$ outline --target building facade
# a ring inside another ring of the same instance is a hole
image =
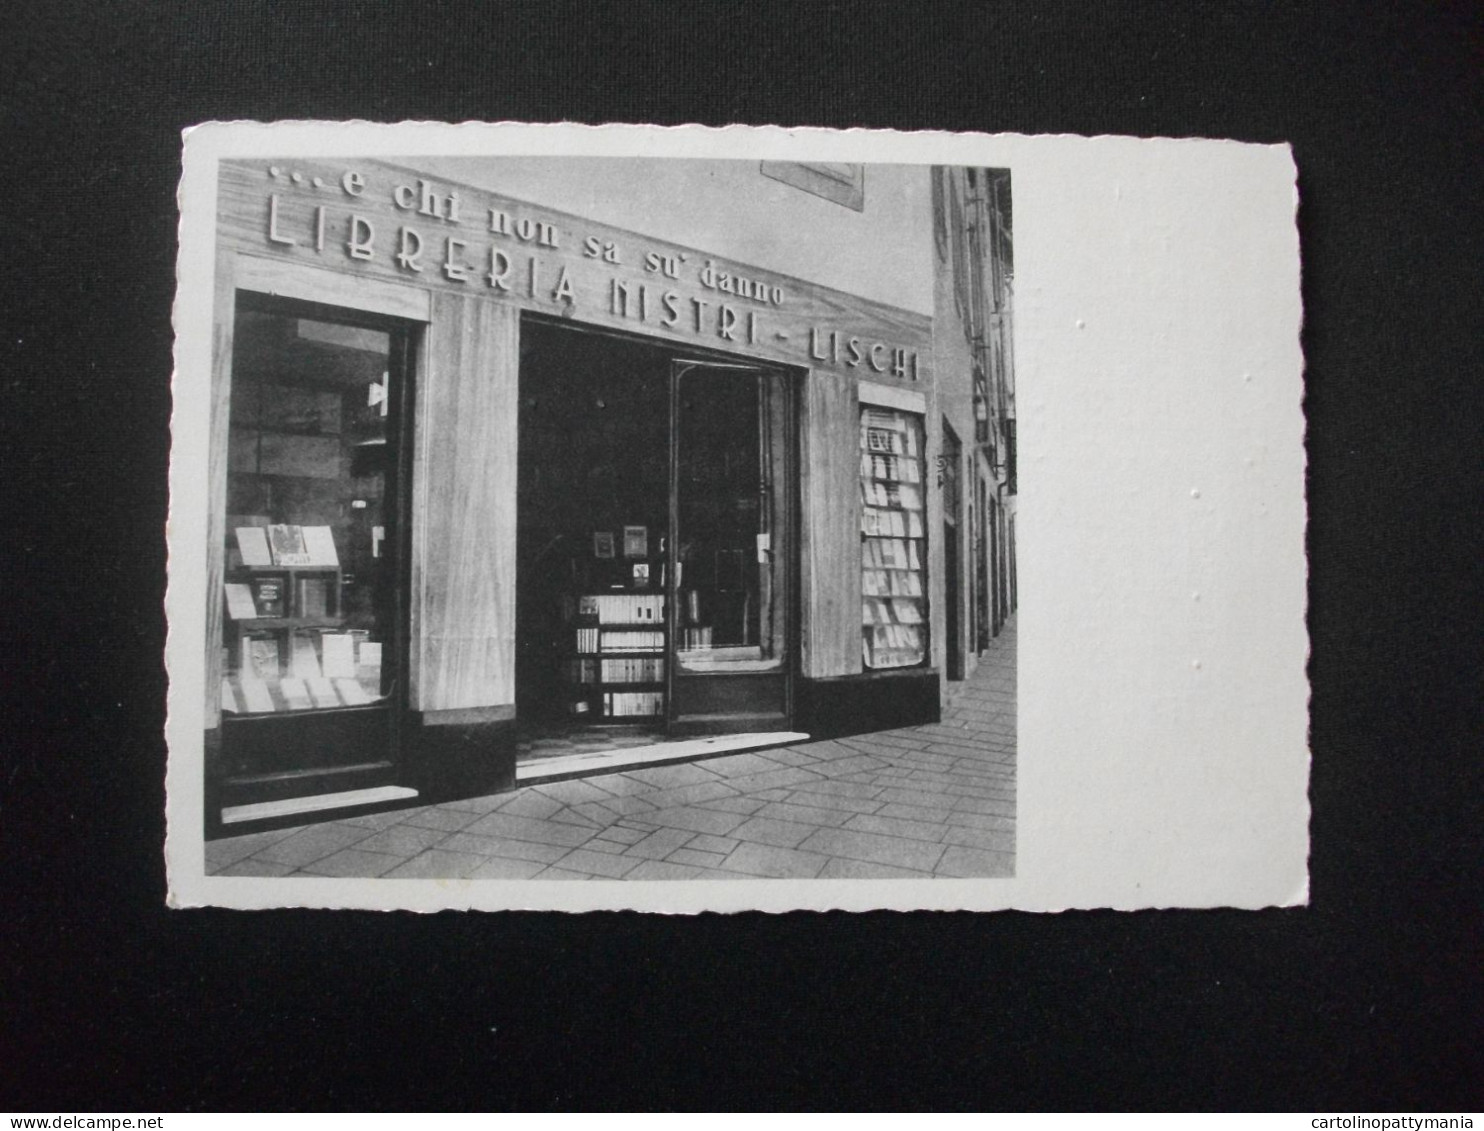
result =
[[[205,815],[209,835],[278,820],[508,790],[525,762],[583,742],[622,748],[711,735],[800,740],[934,721],[951,681],[964,678],[1014,605],[1014,421],[1008,173],[980,170],[755,162],[425,159],[419,161],[223,161],[219,175],[210,437]]]

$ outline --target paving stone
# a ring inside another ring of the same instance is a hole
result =
[[[467,832],[452,835],[439,846],[442,850],[474,854],[483,857],[494,857],[524,860],[550,864],[568,852],[569,846],[536,843],[506,838],[486,837]]]
[[[442,803],[442,807],[484,814],[494,811],[511,799],[511,794],[507,792],[445,802]]]
[[[693,866],[652,859],[643,861],[625,876],[624,880],[681,880],[702,878],[706,874],[703,870]]]
[[[342,850],[322,859],[303,866],[300,871],[316,875],[332,877],[378,877],[405,862],[407,857],[365,851],[355,848]]]
[[[954,812],[950,807],[952,798],[945,796],[942,805],[934,806],[923,806],[894,802],[883,805],[877,811],[876,815],[885,818],[898,818],[907,820],[933,822],[940,825],[948,823],[948,817]]]
[[[596,831],[614,820],[617,816],[606,812],[602,824],[569,807],[560,810],[546,819],[553,822],[581,827]]]
[[[778,768],[779,763],[755,753],[739,753],[731,755],[708,759],[704,763],[706,769],[729,778],[764,772]]]
[[[802,849],[830,856],[839,856],[857,860],[882,863],[925,871],[931,870],[944,851],[943,846],[922,841],[846,829],[820,829],[799,845]]]
[[[299,829],[291,835],[264,848],[254,855],[259,859],[299,867],[332,854],[372,835],[371,830],[359,827],[341,825],[337,823],[329,823]]]
[[[905,753],[900,757],[894,760],[894,764],[908,769],[914,774],[925,772],[930,773],[934,772],[941,773],[947,771],[952,766],[955,759],[941,755],[933,755],[913,753]]]
[[[871,833],[910,838],[937,844],[944,836],[945,824],[870,815],[853,815],[848,822],[845,828]]]
[[[812,743],[809,747],[799,748],[784,747],[776,748],[761,752],[762,757],[775,764],[796,767],[808,767],[820,759],[813,756]]]
[[[870,813],[880,808],[881,802],[856,797],[810,792],[799,790],[791,793],[785,804],[819,808],[846,813]],[[833,821],[821,821],[825,824],[836,824],[841,822]]]
[[[1004,853],[1013,853],[1015,848],[1015,835],[1013,831],[976,829],[959,826],[949,826],[943,837],[945,843]]]
[[[815,769],[819,775],[836,778],[879,769],[890,764],[881,758],[862,753],[850,758],[844,758],[818,763]]]
[[[645,818],[660,826],[688,830],[694,833],[708,833],[714,835],[726,835],[746,819],[741,815],[694,807],[677,807],[656,811]]]
[[[406,819],[405,824],[444,830],[448,832],[457,832],[478,818],[479,814],[469,811],[438,807],[414,810]]]
[[[936,790],[893,787],[883,788],[880,798],[884,802],[908,804],[931,808],[952,807],[953,797],[940,789]]]
[[[249,858],[227,865],[214,874],[225,876],[266,877],[279,877],[287,875],[294,871],[293,866],[254,858]]]
[[[1007,817],[1014,817],[1016,812],[1016,803],[1012,800],[1007,800],[969,796],[958,796],[954,802],[954,808],[959,811],[989,814]]]
[[[757,817],[796,822],[821,826],[839,826],[844,824],[852,814],[840,810],[788,801],[770,803],[757,813]]]
[[[482,860],[480,864],[470,871],[466,879],[521,880],[532,878],[546,867],[544,863],[536,861],[494,858]]]
[[[676,850],[667,857],[668,862],[711,868],[719,866],[727,857],[724,853],[700,851],[690,847],[685,847]]]
[[[596,878],[585,873],[553,867],[548,867],[533,878],[543,880],[590,880]]]
[[[359,842],[356,846],[365,851],[381,852],[405,858],[415,855],[447,838],[450,834],[445,830],[400,824],[374,834]]]
[[[901,878],[931,878],[935,873],[892,866],[886,864],[835,857],[830,859],[817,878],[824,879],[878,879]]]
[[[888,765],[868,776],[874,781],[883,786],[895,786],[908,787],[916,771],[913,767],[902,765]]]
[[[602,802],[584,802],[571,807],[568,811],[579,815],[584,822],[598,829],[605,828],[615,823],[620,814],[608,806],[608,802],[624,802],[637,800],[608,797]]]
[[[213,870],[227,867],[291,836],[300,829],[290,828],[209,841],[205,845],[205,858],[208,874]]]
[[[906,733],[899,731],[890,731],[850,737],[841,741],[860,750],[871,752],[884,749],[889,750],[923,750],[926,746],[929,740],[916,733]]]
[[[421,809],[401,809],[359,815],[350,817],[339,818],[338,823],[362,827],[377,831],[390,827],[425,811]]]
[[[1016,825],[1015,818],[991,814],[983,814],[956,810],[949,813],[946,818],[946,824],[988,830],[1014,831]]]
[[[737,796],[736,791],[720,781],[713,781],[659,791],[646,795],[643,799],[655,808],[669,808],[685,805],[691,805],[726,797]]]
[[[459,879],[467,878],[470,873],[486,861],[481,856],[431,849],[407,861],[385,874],[386,878]]]
[[[615,825],[600,831],[595,837],[591,844],[601,840],[625,845],[635,843],[648,835],[648,831],[626,827],[622,825]]]
[[[621,842],[604,839],[596,835],[592,840],[588,841],[583,849],[621,855],[627,847],[627,842]]]
[[[861,799],[872,799],[879,793],[879,787],[872,785],[840,779],[823,779],[817,781],[801,783],[795,788],[795,793],[821,794]]]
[[[807,781],[818,780],[818,775],[813,771],[795,767],[780,767],[766,772],[729,779],[733,788],[744,793],[755,795],[765,795],[766,791],[794,785]],[[764,796],[764,800],[777,799]]]
[[[745,815],[751,815],[768,803],[758,798],[734,797],[726,797],[699,803],[701,807],[726,812],[739,813]]]
[[[949,757],[962,757],[966,749],[976,749],[986,756],[989,752],[984,744],[980,743],[973,746],[935,742],[929,749],[934,752]]]
[[[623,797],[650,793],[655,787],[645,782],[634,779],[620,773],[614,773],[583,779],[592,785],[603,790],[613,796]]]
[[[579,848],[558,861],[555,866],[566,870],[577,871],[607,878],[620,878],[637,866],[640,861],[632,857],[598,852],[585,848]]]
[[[583,780],[568,780],[533,787],[536,792],[569,807],[584,802],[602,800],[609,796],[606,791]],[[505,806],[501,812],[517,812],[513,806]]]
[[[637,780],[654,789],[669,789],[706,782],[718,780],[717,776],[693,763],[683,763],[675,765],[644,768],[625,771],[624,776]]]
[[[743,843],[728,856],[722,866],[723,870],[733,871],[761,877],[778,878],[814,878],[828,862],[828,857],[816,853],[799,851],[792,848],[760,843]]]
[[[830,760],[853,756],[860,752],[846,745],[844,740],[821,740],[799,747],[782,748],[793,753],[806,753],[812,761]],[[762,752],[765,757],[776,758],[778,753],[776,749]]]
[[[937,874],[946,877],[964,877],[1009,878],[1014,876],[1014,858],[1012,854],[987,851],[955,845],[949,845],[937,867]]]
[[[699,834],[690,841],[687,847],[708,852],[728,853],[736,847],[739,842],[735,838],[703,834]]]
[[[619,816],[635,816],[653,810],[656,806],[646,799],[636,796],[611,796],[600,802],[591,803],[594,808],[600,806]],[[585,805],[578,809],[586,814],[589,808]]]
[[[817,829],[817,826],[788,821],[755,817],[750,819],[732,831],[732,836],[738,840],[790,848],[795,847]]]
[[[466,832],[483,836],[492,836],[540,843],[577,847],[591,838],[594,830],[570,825],[538,820],[497,812],[482,817],[467,828]]]
[[[566,802],[547,795],[538,789],[520,789],[514,797],[508,798],[499,810],[503,814],[528,817],[535,819],[546,819],[563,808]]]
[[[686,830],[675,828],[663,828],[656,831],[628,848],[626,854],[640,858],[661,859],[667,856],[676,849],[683,846],[692,838],[693,834]]]

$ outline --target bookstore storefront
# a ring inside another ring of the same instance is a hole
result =
[[[514,786],[517,760],[700,735],[802,733],[820,737],[935,720],[940,690],[932,652],[937,510],[930,318],[786,276],[380,162],[239,161],[221,164],[214,329],[206,764],[208,830],[236,832],[251,820],[499,791]]]

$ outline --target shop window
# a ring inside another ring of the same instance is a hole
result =
[[[914,414],[867,406],[861,409],[860,445],[862,592],[862,652],[865,669],[903,668],[925,664],[928,654],[924,445],[922,418]]]
[[[303,713],[376,704],[388,698],[391,681],[391,633],[396,597],[388,532],[395,419],[391,333],[242,305],[236,319],[231,400],[224,589],[222,707],[229,716]]]

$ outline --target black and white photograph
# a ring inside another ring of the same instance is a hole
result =
[[[204,601],[198,623],[172,636],[172,670],[201,688],[189,771],[170,792],[210,890],[276,900],[398,902],[409,888],[456,898],[588,900],[548,881],[588,881],[605,905],[629,905],[617,883],[696,907],[769,897],[872,901],[871,891],[955,902],[969,880],[978,900],[1011,901],[1025,820],[1018,688],[1024,482],[1049,461],[1042,449],[1025,469],[1016,403],[1041,392],[1018,371],[1016,216],[1025,210],[1014,161],[896,159],[890,142],[814,157],[806,142],[747,157],[727,130],[699,152],[469,152],[466,145],[340,151],[374,129],[323,125],[253,133],[249,152],[229,153],[242,128],[206,126],[228,149],[201,160],[200,241],[184,226],[178,415],[199,397],[193,474],[201,518],[171,531]],[[184,264],[196,252],[210,284],[186,291]],[[183,343],[196,326],[210,353],[187,365]],[[1071,669],[1052,695],[1068,706],[1080,697]]]

